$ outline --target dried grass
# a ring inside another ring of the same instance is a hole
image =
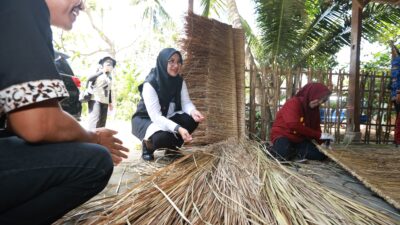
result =
[[[399,224],[396,221],[381,213],[368,208],[348,198],[322,187],[311,179],[300,175],[279,164],[276,160],[269,158],[258,144],[246,141],[240,142],[231,139],[226,141],[201,148],[195,148],[195,152],[187,155],[155,173],[123,194],[104,201],[94,209],[103,208],[102,212],[94,213],[77,224],[197,224],[363,224]]]

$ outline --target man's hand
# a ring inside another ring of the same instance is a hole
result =
[[[197,122],[199,123],[204,121],[205,117],[197,110],[193,110],[191,113],[192,118]]]
[[[185,143],[192,141],[192,137],[188,131],[184,128],[183,127],[179,127],[178,131]]]
[[[121,140],[113,136],[118,133],[116,131],[105,128],[97,128],[95,132],[96,132],[97,139],[97,143],[107,148],[111,155],[114,163],[114,165],[118,165],[122,160],[123,158],[127,158],[127,155],[123,152],[130,152],[127,148],[122,145],[123,144]]]
[[[111,112],[113,109],[113,104],[111,103],[109,103],[108,107]]]

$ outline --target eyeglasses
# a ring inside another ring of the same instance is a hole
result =
[[[168,60],[168,65],[182,65],[182,63],[178,61],[170,60]]]

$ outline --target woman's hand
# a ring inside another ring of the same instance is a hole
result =
[[[184,128],[183,127],[179,127],[178,131],[185,143],[192,141],[192,137],[188,131]]]
[[[204,121],[205,117],[197,110],[193,110],[191,113],[192,118],[197,122],[199,123]]]
[[[122,141],[114,136],[118,132],[116,131],[105,128],[96,128],[97,143],[107,148],[111,155],[114,163],[114,165],[118,165],[122,160],[123,158],[127,158],[128,156],[123,152],[130,152],[127,148],[122,145]]]

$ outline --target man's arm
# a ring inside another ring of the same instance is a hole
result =
[[[129,152],[129,150],[122,145],[122,141],[113,136],[118,132],[104,128],[100,128],[95,131],[87,131],[71,116],[61,109],[56,99],[51,99],[49,100],[33,104],[8,113],[8,124],[7,128],[12,132],[28,142],[32,143],[53,142],[68,142],[70,141],[96,143],[105,146],[111,154],[114,164],[119,164],[122,160],[122,158],[127,158],[127,155],[123,152]]]
[[[10,112],[8,116],[8,129],[27,141],[32,143],[45,142],[62,142],[73,141],[97,143],[97,138],[94,132],[87,131],[83,128],[80,125],[73,117],[61,109],[56,99],[51,99],[45,101],[33,104]]]

